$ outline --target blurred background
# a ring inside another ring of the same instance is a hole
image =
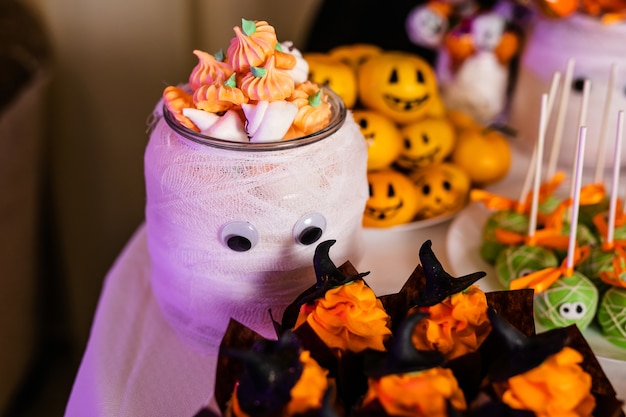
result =
[[[185,82],[196,61],[192,49],[215,52],[228,46],[233,26],[240,24],[242,17],[269,21],[276,29],[279,40],[291,40],[302,50],[324,51],[340,43],[367,42],[394,49],[413,49],[404,32],[403,22],[409,9],[418,2],[396,0],[392,6],[381,1],[263,0],[107,0],[0,0],[0,253],[0,414],[6,416],[61,416],[84,349],[98,298],[108,270],[144,218],[143,152],[147,141],[147,122],[165,86]]]

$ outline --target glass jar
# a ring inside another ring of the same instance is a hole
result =
[[[285,308],[298,295],[316,282],[312,262],[316,244],[329,238],[337,241],[331,250],[331,258],[339,265],[347,260],[357,263],[362,246],[362,216],[368,193],[366,170],[367,146],[358,126],[337,95],[327,91],[333,114],[330,124],[322,131],[297,139],[260,143],[240,143],[204,136],[181,126],[166,112],[156,123],[145,152],[145,177],[147,193],[146,220],[148,247],[151,258],[151,282],[154,294],[167,320],[184,339],[204,351],[217,348],[230,319],[234,318],[266,337],[276,337],[268,310],[279,321]]]

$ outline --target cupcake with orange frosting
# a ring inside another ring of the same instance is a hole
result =
[[[415,326],[429,314],[417,312],[407,317],[399,326],[394,336],[389,350],[378,366],[368,372],[368,389],[354,415],[359,416],[380,415],[410,417],[447,417],[451,410],[465,410],[467,406],[464,394],[451,370],[442,366],[446,360],[441,353],[435,350],[421,350],[416,348],[411,339]]]
[[[188,85],[182,86],[169,86],[164,90],[163,99],[165,107],[176,121],[191,131],[216,138],[244,142],[260,142],[277,141],[305,136],[319,131],[330,123],[331,107],[328,103],[327,92],[315,84],[307,80],[308,66],[301,53],[288,42],[279,42],[274,28],[265,21],[242,19],[242,24],[233,28],[235,35],[231,40],[225,54],[221,51],[213,55],[199,50],[193,50],[199,61],[190,73]]]
[[[386,351],[385,342],[391,336],[390,319],[380,300],[362,278],[369,273],[358,273],[354,275],[348,275],[334,265],[329,256],[329,249],[336,241],[330,240],[321,243],[317,246],[314,257],[314,266],[317,283],[295,300],[287,309],[283,318],[282,328],[287,329],[293,328],[296,333],[310,329],[338,359],[347,352],[359,353],[367,350]]]
[[[419,256],[424,272],[425,286],[413,300],[414,309],[429,313],[414,329],[412,339],[417,349],[440,351],[448,361],[476,351],[489,334],[491,327],[487,314],[487,299],[485,294],[475,283],[487,274],[483,272],[477,272],[460,277],[454,277],[445,271],[432,250],[431,241],[427,241],[420,247]]]
[[[487,380],[488,386],[493,395],[492,401],[504,403],[509,409],[530,411],[539,417],[558,416],[577,416],[582,417],[595,415],[596,400],[592,393],[592,376],[582,368],[583,356],[580,352],[569,345],[570,340],[568,330],[564,328],[554,329],[544,333],[527,336],[497,314],[496,310],[490,309],[489,316],[495,332],[500,336],[506,347],[491,365]]]
[[[586,341],[575,325],[535,334],[533,314],[533,291],[528,289],[482,293],[475,284],[485,273],[479,272],[456,278],[446,273],[427,240],[420,249],[420,263],[398,293],[376,297],[363,279],[369,273],[359,273],[348,261],[337,268],[329,257],[334,240],[318,243],[313,262],[317,281],[287,308],[280,323],[274,322],[278,340],[268,340],[232,319],[220,346],[214,395],[219,412],[209,406],[201,409],[195,417],[222,416],[251,417],[260,416],[381,417],[388,416],[459,417],[508,416],[512,417],[585,416],[619,417],[622,404]]]
[[[328,371],[322,368],[310,355],[309,351],[303,350],[297,338],[290,332],[284,332],[277,341],[262,340],[256,343],[251,350],[225,350],[225,354],[239,359],[243,364],[243,369],[234,388],[230,405],[230,411],[234,417],[279,416],[290,416],[302,414],[320,409],[326,392],[332,386],[327,377]]]

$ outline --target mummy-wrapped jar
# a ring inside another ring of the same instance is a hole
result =
[[[358,127],[337,95],[327,92],[332,111],[331,123],[319,132],[297,139],[259,143],[234,142],[208,137],[180,126],[166,110],[152,131],[145,155],[145,176],[147,192],[146,225],[151,263],[151,281],[154,294],[167,320],[182,337],[203,350],[216,348],[231,316],[266,337],[275,335],[268,309],[279,319],[283,309],[301,292],[315,282],[312,260],[315,248],[312,244],[320,239],[336,239],[335,258],[342,261],[359,259],[361,245],[361,219],[368,194],[366,177],[367,147]]]

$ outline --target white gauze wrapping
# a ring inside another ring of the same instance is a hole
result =
[[[366,142],[349,112],[344,124],[332,135],[314,143],[286,150],[252,152],[222,149],[194,142],[180,136],[161,118],[155,125],[145,152],[145,177],[147,193],[146,220],[148,246],[152,264],[151,277],[153,291],[167,320],[184,339],[204,351],[210,351],[218,345],[231,317],[245,324],[266,337],[276,337],[267,309],[279,321],[285,307],[304,290],[316,282],[312,264],[315,247],[323,240],[337,239],[330,252],[331,259],[338,265],[347,260],[356,263],[362,250],[362,216],[368,193],[366,172],[367,156]],[[221,227],[232,221],[248,221],[258,230],[258,244],[246,252],[236,252],[227,247],[220,238]],[[293,229],[298,220],[309,213],[320,213],[326,220],[326,227],[321,239],[307,246],[295,241]]]
[[[569,58],[575,61],[572,80],[590,79],[591,83],[586,122],[588,129],[584,166],[595,166],[597,161],[598,142],[604,114],[605,102],[612,63],[618,65],[606,132],[604,161],[607,169],[613,166],[614,141],[618,110],[626,110],[626,23],[604,24],[597,19],[579,13],[565,19],[538,19],[529,36],[522,58],[515,90],[511,104],[510,123],[519,133],[520,138],[531,147],[537,141],[541,95],[549,92],[554,71],[560,71],[562,84]],[[578,137],[578,123],[583,92],[570,89],[569,99],[558,161],[561,166],[568,169],[572,166]],[[551,150],[554,130],[561,98],[560,88],[551,117],[546,138],[546,149]],[[626,164],[626,152],[622,157],[622,165]]]

